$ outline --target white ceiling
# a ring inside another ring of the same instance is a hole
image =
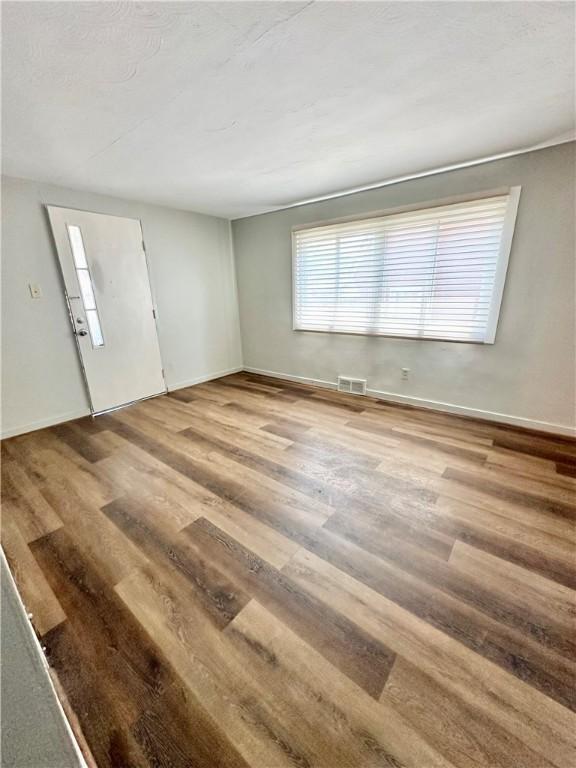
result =
[[[234,218],[288,205],[294,202],[413,173],[553,141],[574,129],[574,4],[567,2],[311,2],[3,2],[3,167],[7,174]]]

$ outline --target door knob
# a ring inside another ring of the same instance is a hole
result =
[[[82,329],[77,332],[77,335],[81,336],[85,336],[89,333],[88,332],[86,329]]]

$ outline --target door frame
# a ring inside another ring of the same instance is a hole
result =
[[[134,403],[153,398],[168,392],[157,320],[158,316],[157,305],[150,269],[147,250],[145,244],[142,221],[139,217],[125,216],[115,213],[108,213],[80,208],[75,206],[61,205],[43,202],[42,206],[44,211],[45,219],[49,229],[61,284],[64,294],[69,321],[80,366],[86,395],[89,403],[90,415],[94,417],[124,408]],[[151,395],[100,411],[95,411],[90,391],[88,379],[82,356],[74,319],[74,315],[67,288],[62,264],[58,252],[58,246],[51,223],[48,209],[49,207],[107,216],[113,216],[119,218],[128,218],[139,222],[142,245],[152,304],[154,325],[156,333],[161,364],[161,372],[165,392]]]

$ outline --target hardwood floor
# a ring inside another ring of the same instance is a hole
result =
[[[179,391],[94,419],[83,419],[4,441],[2,544],[33,622],[97,765],[248,768],[440,768],[570,768],[576,764],[575,584],[574,547],[576,443],[437,413],[420,411],[244,373]]]

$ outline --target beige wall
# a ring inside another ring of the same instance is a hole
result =
[[[391,185],[387,187],[232,222],[238,280],[244,365],[248,368],[334,383],[339,373],[367,379],[369,388],[407,402],[440,407],[481,417],[504,418],[512,423],[554,430],[568,430],[575,425],[574,252],[574,176],[575,144],[567,144],[481,165]],[[495,345],[480,345],[300,332],[292,331],[291,226],[513,185],[522,185],[520,205]],[[411,368],[409,382],[401,381],[401,367]]]
[[[2,187],[2,435],[14,434],[88,413],[88,403],[64,298],[58,265],[43,204],[52,204],[141,219],[158,313],[158,332],[168,388],[173,389],[241,367],[241,357],[236,290],[229,222],[223,219],[4,177]],[[43,297],[35,300],[30,297],[28,283],[39,283]]]

